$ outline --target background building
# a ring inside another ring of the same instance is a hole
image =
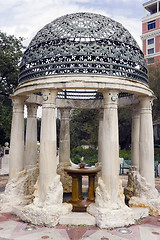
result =
[[[141,38],[142,38],[143,53],[144,53],[147,64],[151,64],[158,63],[160,60],[160,1],[158,0],[150,0],[152,1],[147,1],[147,2],[143,4],[144,10],[144,16],[142,20],[142,34]]]

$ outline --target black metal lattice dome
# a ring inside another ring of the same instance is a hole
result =
[[[36,78],[58,75],[79,74],[102,75],[121,77],[139,81],[148,84],[146,64],[143,53],[130,33],[119,23],[107,17],[98,14],[88,13],[77,13],[63,16],[53,21],[41,29],[33,39],[25,52],[20,66],[19,83]]]

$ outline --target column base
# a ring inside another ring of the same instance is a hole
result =
[[[63,188],[63,192],[65,193],[69,193],[72,192],[72,178],[67,174],[68,173],[64,171],[64,168],[67,168],[71,166],[71,163],[69,162],[61,162],[63,163],[59,163],[57,167],[57,174],[61,175],[60,176],[60,180],[62,184]]]
[[[62,203],[63,197],[63,192],[62,185],[60,181],[60,177],[58,174],[53,180],[51,185],[48,187],[48,191],[46,195],[46,198],[44,202],[41,202],[40,198],[39,197],[39,186],[38,181],[36,186],[37,188],[34,194],[35,196],[34,202],[24,207],[18,206],[17,206],[13,208],[13,212],[19,216],[23,221],[30,222],[33,224],[41,225],[42,226],[53,227],[57,225],[59,223],[60,217],[69,213],[72,211],[72,204]]]
[[[96,220],[96,224],[101,228],[106,228],[119,227],[126,226],[131,224],[135,224],[137,219],[148,216],[148,209],[134,208],[132,209],[126,206],[124,200],[123,191],[120,181],[119,184],[119,189],[117,195],[117,199],[113,202],[106,189],[106,187],[102,179],[100,177],[98,181],[98,186],[96,190],[96,196],[95,203],[89,205],[88,209],[87,207],[87,212],[92,215],[95,216]]]
[[[70,204],[65,203],[61,204],[57,204],[50,206],[46,206],[42,208],[38,206],[35,206],[33,203],[29,205],[22,208],[22,207],[17,206],[13,208],[13,212],[17,215],[24,221],[29,222],[33,224],[43,226],[52,227],[56,226],[59,222],[61,217],[65,215],[70,213],[72,209],[72,205]]]
[[[95,190],[98,186],[98,178],[101,177],[102,177],[102,171],[103,170],[99,171],[95,177]],[[95,165],[95,167],[103,169],[102,168],[102,163],[101,162],[97,162]]]
[[[160,195],[155,187],[149,184],[144,177],[141,176],[137,170],[136,172],[136,168],[132,167],[131,167],[129,172],[128,179],[128,184],[126,188],[125,189],[125,194],[127,198],[129,201],[129,206],[134,207],[139,207],[146,208],[149,210],[150,214],[155,216],[160,214]]]
[[[33,165],[27,167],[29,168],[22,171],[20,171],[14,179],[9,180],[9,181],[6,186],[4,194],[1,194],[1,205],[0,209],[1,213],[3,211],[10,212],[14,206],[20,206],[18,205],[24,206],[31,203],[32,202],[34,197],[33,194],[34,190],[34,185],[36,182],[38,177],[39,171],[38,164],[35,164],[37,165]]]
[[[130,208],[124,205],[123,208],[118,209],[114,209],[97,207],[96,204],[91,204],[87,209],[88,213],[94,216],[96,220],[96,225],[101,228],[109,228],[122,227],[130,225],[136,224],[137,220],[147,216],[149,215],[149,213],[148,209],[138,208]]]

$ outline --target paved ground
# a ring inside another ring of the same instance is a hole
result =
[[[124,240],[128,239],[133,240],[160,240],[160,216],[156,217],[152,217],[150,216],[137,223],[138,224],[128,227],[123,230],[123,228],[113,229],[104,229],[102,230],[97,227],[93,226],[80,226],[60,225],[53,228],[42,227],[38,226],[33,226],[37,228],[31,230],[29,229],[30,225],[20,220],[16,215],[9,213],[0,213],[0,240],[40,240],[44,239],[63,240],[120,240]],[[0,178],[1,185],[0,183],[0,192],[4,191],[5,185],[7,181],[8,177],[4,176]],[[127,182],[127,176],[120,176],[123,182],[123,186],[125,186]],[[158,190],[160,191],[160,178],[157,178],[155,182]],[[124,233],[126,229],[129,230],[129,233]],[[123,233],[118,231],[122,229]],[[28,228],[28,231],[25,229]]]

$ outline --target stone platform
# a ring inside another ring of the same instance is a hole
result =
[[[129,239],[138,240],[147,240],[145,239],[154,240],[160,240],[160,216],[155,217],[151,217],[151,216],[137,220],[136,224],[128,227],[107,229],[101,229],[96,226],[93,217],[85,213],[72,213],[69,215],[67,215],[68,219],[61,217],[60,224],[53,228],[41,227],[36,225],[32,230],[27,231],[26,229],[31,226],[33,226],[20,220],[21,219],[14,214],[10,213],[0,213],[0,240],[26,240],[30,239],[35,240],[47,239],[66,240],[125,240]],[[8,176],[0,176],[0,192],[3,192],[7,181]],[[160,178],[156,178],[155,182],[157,190],[160,192]],[[121,176],[122,181],[124,188],[127,183],[127,176]],[[130,231],[127,233],[121,233],[126,231],[126,229]]]
[[[136,225],[128,226],[130,227],[124,228],[104,229],[102,230],[97,227],[92,225],[86,226],[85,224],[77,226],[71,223],[69,224],[65,224],[59,225],[53,228],[50,228],[30,225],[21,221],[16,215],[9,213],[0,213],[0,240],[26,240],[30,239],[35,240],[49,239],[64,240],[128,240],[126,239],[135,240],[160,240],[160,221],[158,221],[160,217],[148,217],[144,219],[139,220]]]

